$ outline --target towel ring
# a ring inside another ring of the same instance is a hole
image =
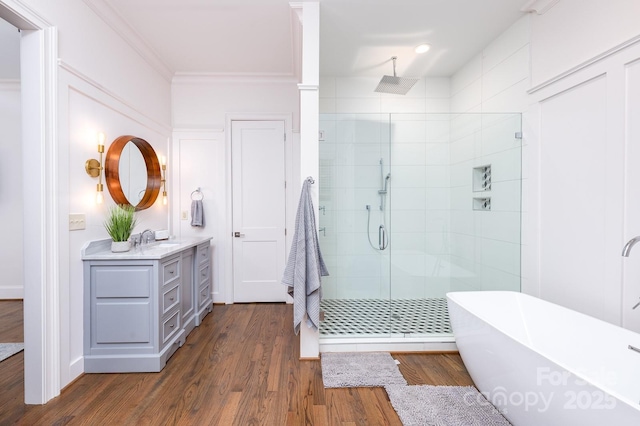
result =
[[[311,184],[314,184],[315,182],[316,181],[312,178],[314,177],[309,176],[305,179]]]
[[[198,188],[192,192],[191,195],[191,200],[202,200],[204,199],[204,195],[201,191],[200,188]],[[198,196],[199,193],[200,198],[197,198]],[[195,196],[196,198],[193,197]]]

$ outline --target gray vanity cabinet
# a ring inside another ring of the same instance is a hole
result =
[[[208,239],[204,243],[176,249],[161,256],[153,256],[142,253],[124,256],[89,254],[84,257],[84,276],[85,284],[84,307],[84,370],[88,373],[133,372],[156,372],[162,370],[173,353],[184,343],[187,336],[212,309],[209,243]]]
[[[211,258],[210,251],[211,247],[208,242],[207,243],[198,245],[196,249],[196,276],[194,281],[198,283],[195,298],[195,305],[197,310],[196,317],[196,325],[199,326],[203,319],[212,309],[211,274]]]
[[[180,299],[181,307],[181,320],[184,328],[187,335],[195,328],[196,324],[195,293],[197,286],[194,280],[194,268],[196,267],[194,263],[194,254],[195,250],[185,250],[182,254],[182,278],[184,282],[195,283],[192,285],[185,285],[181,286],[181,295]]]

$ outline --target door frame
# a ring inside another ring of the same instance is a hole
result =
[[[26,71],[21,66],[22,134],[23,151],[28,146],[30,154],[29,161],[37,163],[38,167],[23,167],[23,186],[31,196],[24,198],[23,207],[25,213],[24,222],[32,225],[25,226],[23,239],[26,252],[28,246],[31,267],[24,270],[24,295],[23,299],[24,319],[24,399],[26,404],[43,404],[60,394],[61,351],[60,324],[60,274],[66,267],[60,264],[60,253],[66,249],[60,244],[59,231],[59,195],[61,186],[58,176],[57,93],[57,68],[58,48],[57,29],[33,10],[14,0],[0,0],[0,16],[25,32],[21,39],[21,64],[26,60],[38,65]],[[26,104],[31,113],[24,114]]]
[[[288,255],[290,249],[295,221],[295,188],[300,188],[300,182],[294,180],[294,147],[299,144],[294,140],[292,126],[292,114],[262,113],[239,113],[235,114],[226,114],[225,123],[225,182],[226,220],[223,240],[225,248],[224,253],[224,274],[222,278],[225,291],[225,304],[234,304],[233,249],[233,213],[232,208],[233,201],[232,180],[233,176],[232,169],[232,139],[231,130],[233,121],[283,121],[286,136],[285,145],[285,177],[287,184],[285,192],[286,201],[285,210],[285,225],[287,229],[287,234],[285,240],[285,251]],[[292,302],[288,299],[288,303]]]

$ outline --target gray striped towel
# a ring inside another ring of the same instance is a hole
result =
[[[318,330],[319,326],[321,292],[321,277],[329,275],[321,255],[315,223],[315,214],[309,188],[311,184],[308,180],[304,180],[296,217],[293,240],[283,278],[281,283],[288,286],[288,293],[293,299],[294,310],[293,319],[294,330],[297,335],[300,329],[300,325],[306,312],[308,327]]]

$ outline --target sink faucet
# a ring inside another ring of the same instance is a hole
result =
[[[139,236],[139,245],[146,244],[148,244],[150,240],[151,236],[154,236],[154,231],[150,229],[145,229]]]
[[[622,256],[627,257],[629,256],[631,249],[636,243],[640,241],[640,236],[636,236],[627,242],[624,247],[622,252]]]

